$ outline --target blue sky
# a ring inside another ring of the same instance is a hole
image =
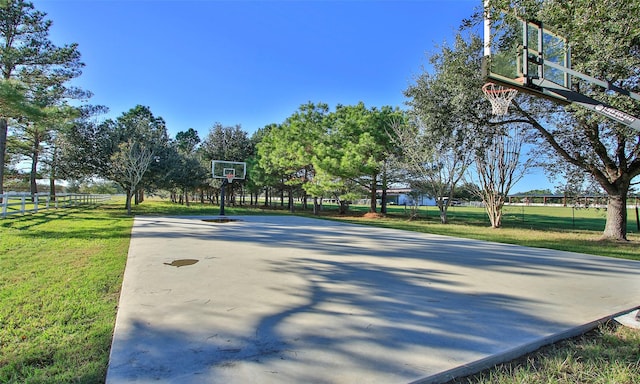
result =
[[[309,101],[328,103],[332,108],[339,104],[355,104],[362,100],[367,106],[404,106],[405,99],[402,93],[427,64],[427,55],[438,51],[439,46],[451,41],[462,19],[471,16],[481,0],[326,0],[308,1],[136,0],[34,0],[33,4],[54,22],[49,35],[56,44],[78,43],[85,67],[75,84],[94,93],[91,103],[105,105],[111,109],[109,117],[116,117],[138,104],[149,106],[154,115],[163,117],[172,136],[189,128],[195,128],[203,138],[215,122],[230,125],[240,124],[249,134],[270,123],[281,123],[301,105]],[[543,175],[529,177],[517,191],[549,186]]]

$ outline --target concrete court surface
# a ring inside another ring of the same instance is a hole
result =
[[[530,351],[542,345],[581,332],[614,315],[631,311],[640,305],[640,262],[386,229],[289,216],[237,216],[234,222],[220,223],[202,221],[207,217],[137,217],[135,221],[119,306],[106,383],[387,383],[442,382],[454,374],[465,374]]]

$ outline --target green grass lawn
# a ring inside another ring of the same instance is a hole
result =
[[[123,201],[115,200],[99,207],[50,210],[31,215],[9,217],[0,221],[0,383],[104,383],[119,294],[129,243],[132,219],[124,214]],[[629,235],[630,243],[602,242],[597,240],[604,225],[604,214],[594,210],[573,211],[528,207],[508,210],[504,228],[496,230],[489,229],[482,209],[455,207],[450,212],[451,224],[439,224],[436,210],[432,207],[421,212],[419,219],[409,221],[402,207],[394,207],[386,218],[364,219],[362,214],[367,207],[353,207],[353,215],[339,216],[327,206],[321,217],[365,224],[567,250],[640,260],[637,232]],[[538,357],[531,355],[512,363],[458,382],[473,383],[535,383],[540,382],[563,383],[633,383],[626,379],[640,377],[640,332],[620,327],[603,327],[588,335],[544,349]],[[136,215],[218,215],[218,207],[197,204],[187,207],[156,200],[149,200],[133,208]],[[232,207],[226,207],[227,215],[270,214],[287,214],[283,211]],[[571,376],[569,372],[589,372],[581,376]]]
[[[129,242],[132,220],[110,205],[99,209],[61,209],[0,220],[0,368],[0,383],[97,383],[104,382],[117,306]]]
[[[631,242],[604,241],[600,240],[606,219],[604,211],[593,209],[572,210],[568,207],[505,207],[505,218],[501,229],[491,229],[483,208],[470,207],[451,207],[448,216],[449,224],[441,224],[437,207],[421,207],[417,218],[409,220],[409,212],[402,207],[391,207],[386,216],[374,219],[363,217],[369,207],[355,206],[348,215],[336,215],[332,206],[320,215],[326,218],[354,223],[436,234],[529,246],[636,260],[640,260],[640,236],[635,228],[635,212],[629,211],[629,227],[628,238]]]
[[[543,383],[566,384],[638,384],[640,377],[640,331],[618,325],[614,322],[601,325],[598,329],[577,337],[544,347],[535,352],[510,362],[502,364],[471,376],[456,379],[446,384],[536,384]]]

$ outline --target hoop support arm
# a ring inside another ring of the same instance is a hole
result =
[[[563,87],[548,80],[543,79],[535,81],[536,85],[537,85],[552,93],[564,98],[571,103],[576,104],[588,109],[613,120],[630,127],[640,132],[640,119],[617,109],[609,105],[584,95]]]

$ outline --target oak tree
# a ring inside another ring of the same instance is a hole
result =
[[[545,159],[545,165],[550,169],[560,162],[567,163],[596,180],[608,195],[607,219],[602,238],[608,239],[626,240],[627,224],[627,196],[634,181],[640,174],[640,132],[581,108],[570,106],[558,109],[552,113],[535,110],[544,100],[530,100],[526,102],[515,101],[514,105],[524,121],[532,127],[540,146],[538,158]],[[611,0],[594,1],[586,0],[563,1],[559,0],[490,0],[491,15],[502,15],[507,18],[536,19],[566,38],[571,48],[571,59],[573,69],[630,91],[640,93],[640,29],[640,5],[639,1]],[[640,116],[640,102],[605,90],[585,80],[574,78],[573,89],[634,116]]]

